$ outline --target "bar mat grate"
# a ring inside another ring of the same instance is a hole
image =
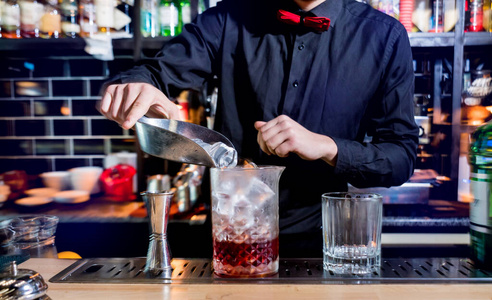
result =
[[[149,278],[144,272],[145,258],[95,258],[91,259],[82,259],[76,262],[49,280],[54,283],[180,283],[184,284],[189,283],[211,284],[218,283],[285,283],[312,284],[316,283],[329,284],[338,284],[342,283],[353,284],[404,283],[492,283],[492,272],[481,270],[475,267],[472,261],[466,258],[443,258],[387,259],[383,260],[379,272],[363,275],[339,275],[323,270],[322,259],[281,259],[279,269],[279,273],[275,276],[260,278],[225,278],[214,275],[211,260],[207,259],[172,259],[172,265],[173,269],[172,274],[163,274],[157,277]]]

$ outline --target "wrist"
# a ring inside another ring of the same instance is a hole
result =
[[[323,149],[323,153],[321,157],[321,159],[327,163],[332,166],[335,166],[337,161],[338,153],[338,147],[333,139],[327,136],[323,136],[324,140],[324,144],[322,148]]]

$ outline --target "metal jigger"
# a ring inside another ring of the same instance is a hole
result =
[[[171,278],[172,269],[170,261],[171,261],[171,257],[167,241],[166,233],[171,201],[174,193],[166,191],[147,191],[141,193],[145,203],[150,221],[150,241],[146,261],[146,265],[144,270],[147,275],[151,277]]]

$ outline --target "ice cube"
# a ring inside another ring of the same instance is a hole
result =
[[[232,198],[229,194],[221,193],[212,193],[213,201],[213,203],[212,210],[220,215],[222,215],[227,216],[232,214],[234,206],[233,205],[233,201],[230,199]]]
[[[232,147],[230,147],[225,144],[221,142],[218,142],[211,144],[205,142],[200,139],[193,139],[192,141],[196,143],[206,151],[215,163],[215,167],[221,168],[224,167],[235,167],[237,164],[237,151]]]
[[[254,209],[258,209],[265,205],[268,200],[274,198],[275,194],[273,190],[270,187],[257,177],[253,177],[249,182],[249,185],[245,191],[243,192],[251,202],[254,208]]]
[[[235,200],[234,207],[234,211],[233,215],[231,219],[233,226],[237,229],[238,233],[243,232],[254,225],[254,211],[250,201],[243,195],[239,195]]]

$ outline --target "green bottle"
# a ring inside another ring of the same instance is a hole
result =
[[[179,13],[178,6],[171,0],[161,0],[159,7],[160,34],[162,36],[175,36],[179,34]]]
[[[190,23],[191,23],[192,19],[191,12],[191,5],[189,0],[180,0],[179,4],[180,12],[180,17],[179,31],[181,32],[184,25]]]
[[[471,143],[469,156],[471,169],[470,176],[470,180],[471,192],[474,199],[470,206],[470,225],[471,247],[471,255],[478,267],[485,269],[492,269],[492,121],[477,128],[471,137]]]

